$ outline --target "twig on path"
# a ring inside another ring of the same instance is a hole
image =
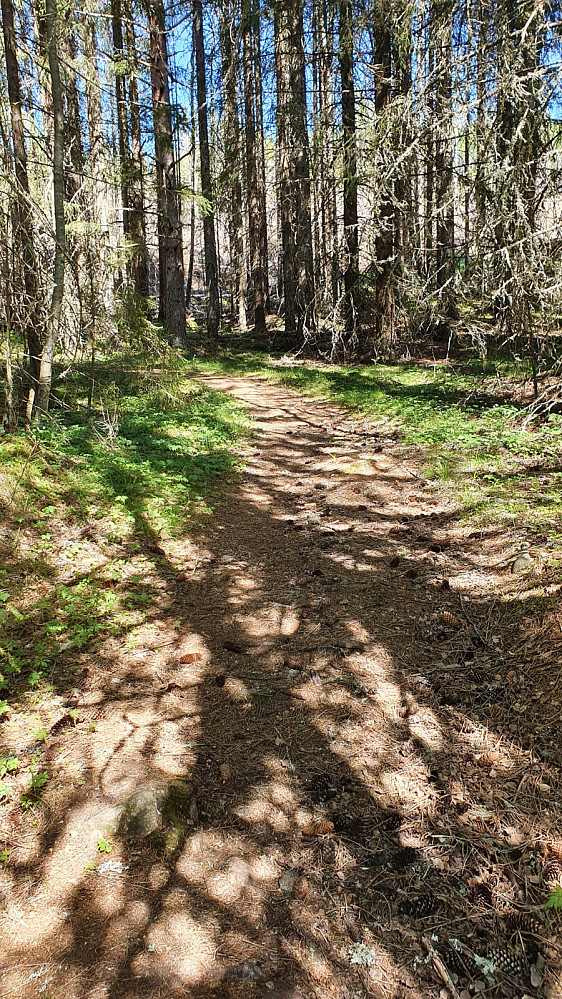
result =
[[[444,962],[435,949],[428,936],[423,936],[422,941],[432,961],[435,971],[447,987],[455,999],[460,999],[459,993]]]
[[[464,615],[478,637],[484,645],[489,647],[490,645],[489,641],[483,636],[471,617],[468,613],[465,606],[463,596],[462,594],[459,594],[459,598],[462,611]]]

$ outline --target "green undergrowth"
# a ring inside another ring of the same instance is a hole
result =
[[[113,636],[134,644],[136,631],[150,621],[162,581],[180,568],[182,547],[194,525],[210,511],[223,483],[236,474],[249,424],[248,417],[229,395],[212,391],[187,377],[188,365],[173,352],[160,359],[158,368],[148,368],[146,356],[110,358],[72,369],[65,378],[57,380],[50,417],[40,430],[4,437],[0,446],[0,511],[4,525],[0,538],[0,711],[20,690],[49,681],[56,686],[72,682],[72,670],[78,667],[77,654],[96,649],[104,639]]]
[[[406,364],[349,367],[308,364],[282,364],[266,357],[248,355],[194,363],[194,370],[217,371],[257,375],[308,395],[327,398],[373,421],[382,434],[394,434],[406,445],[418,446],[426,463],[426,474],[458,497],[460,513],[476,522],[515,522],[558,544],[562,539],[562,475],[559,470],[562,444],[562,416],[553,414],[548,420],[523,427],[525,412],[514,399],[525,371],[508,362],[499,362],[493,374],[484,377],[475,358],[448,365],[436,363],[430,367]]]

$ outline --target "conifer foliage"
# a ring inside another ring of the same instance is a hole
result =
[[[86,6],[79,0],[1,0],[3,58],[0,64],[0,320],[4,342],[5,425],[37,422],[48,409],[54,359],[60,351],[74,358],[126,329],[122,316],[151,316],[171,343],[185,350],[193,339],[211,340],[252,327],[262,341],[339,360],[391,356],[424,332],[449,336],[461,328],[484,351],[491,336],[533,359],[554,351],[562,307],[561,74],[562,10],[559,3],[530,0],[200,0],[175,5],[167,0],[112,0]]]

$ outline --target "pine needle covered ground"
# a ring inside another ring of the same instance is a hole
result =
[[[413,997],[493,995],[555,998],[559,993],[562,848],[559,732],[561,715],[560,528],[557,504],[558,417],[522,432],[514,385],[426,368],[334,369],[246,360],[166,364],[138,373],[139,359],[99,361],[88,413],[89,372],[70,373],[57,415],[40,433],[4,438],[1,451],[4,516],[2,574],[3,682],[0,729],[0,914],[3,944],[0,995],[22,997],[156,997]]]

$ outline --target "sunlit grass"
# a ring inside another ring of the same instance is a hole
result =
[[[454,365],[437,363],[429,368],[414,364],[378,365],[355,367],[281,364],[262,355],[194,362],[194,370],[254,374],[312,396],[328,398],[354,413],[368,416],[383,433],[396,435],[406,445],[420,447],[428,477],[457,496],[464,514],[479,522],[498,519],[507,523],[522,517],[527,528],[558,540],[562,535],[559,475],[548,470],[520,474],[524,462],[547,465],[559,462],[562,451],[562,416],[553,414],[548,421],[522,429],[522,410],[513,402],[507,401],[502,379],[522,374],[516,365],[504,362],[492,376],[484,377],[476,359]]]
[[[22,679],[32,687],[45,678],[56,680],[59,655],[94,648],[103,637],[125,635],[141,623],[152,601],[154,587],[139,589],[138,572],[140,568],[148,579],[158,569],[159,557],[150,555],[150,547],[188,535],[191,521],[209,513],[223,481],[233,475],[240,463],[240,449],[251,422],[231,397],[211,390],[187,378],[187,364],[175,353],[157,371],[147,369],[145,357],[112,358],[96,363],[91,408],[87,408],[90,368],[75,367],[63,382],[58,382],[50,418],[40,430],[5,437],[0,452],[0,506],[9,532],[0,575],[0,689],[10,689]],[[114,582],[129,580],[123,590],[112,589]]]

